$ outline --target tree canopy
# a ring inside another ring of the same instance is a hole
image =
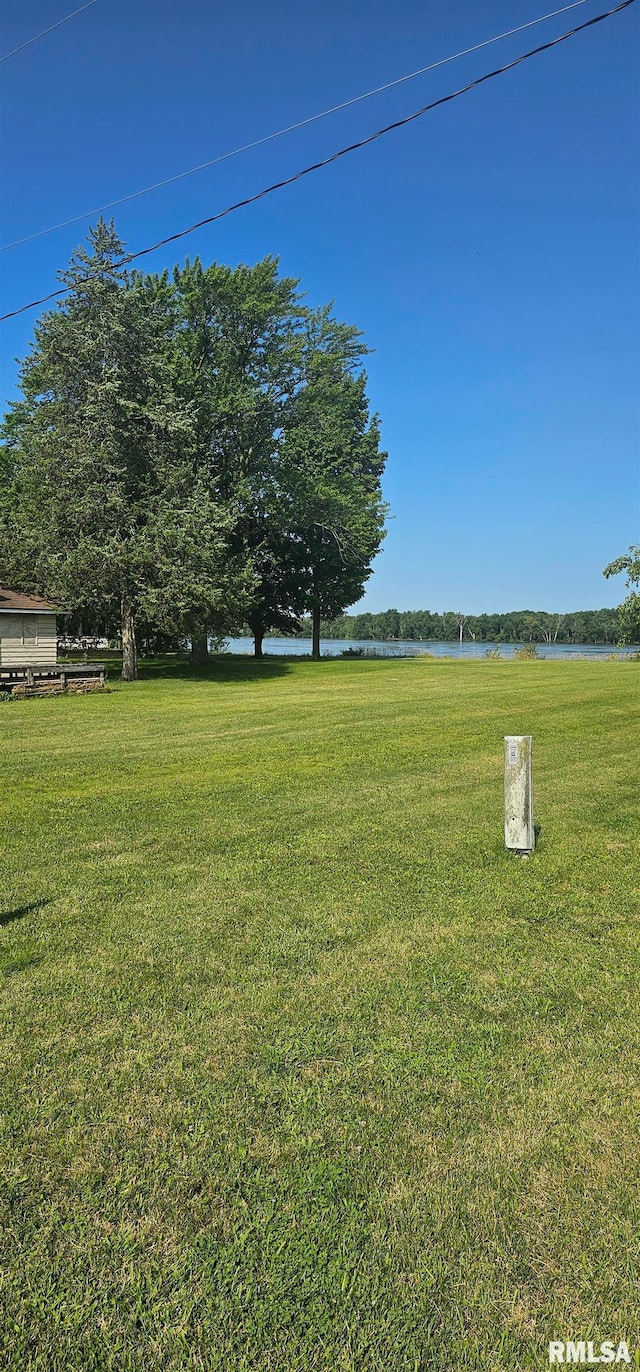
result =
[[[608,564],[603,573],[606,578],[626,572],[627,576],[626,585],[629,593],[618,609],[619,627],[619,641],[623,644],[640,644],[640,591],[632,588],[640,585],[640,545],[630,545],[627,553]]]
[[[383,538],[386,507],[382,500],[380,482],[386,455],[381,453],[378,421],[369,416],[364,377],[359,365],[366,350],[356,329],[335,323],[326,310],[309,319],[304,351],[304,384],[294,398],[284,434],[281,465],[289,506],[290,536],[296,548],[291,562],[296,568],[301,605],[312,615],[312,656],[320,657],[320,620],[337,614],[360,598]]]
[[[384,466],[377,419],[370,416],[362,360],[367,351],[357,330],[335,320],[329,307],[313,311],[304,304],[297,281],[280,275],[276,259],[267,258],[252,267],[187,262],[172,273],[148,276],[127,272],[115,227],[100,221],[61,277],[69,292],[62,304],[42,315],[20,374],[21,397],[5,420],[1,453],[0,544],[4,579],[18,589],[39,591],[59,601],[65,609],[118,631],[123,644],[123,676],[135,677],[137,629],[187,636],[206,651],[207,635],[222,636],[250,623],[258,654],[267,629],[294,630],[305,610],[316,616],[338,613],[359,597],[383,536],[384,508],[379,485]]]

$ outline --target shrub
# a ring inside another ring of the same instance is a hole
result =
[[[530,660],[537,659],[539,656],[536,644],[532,643],[527,645],[523,645],[516,649],[514,656],[516,660]]]

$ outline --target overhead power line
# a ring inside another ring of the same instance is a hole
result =
[[[35,35],[8,53],[0,57],[0,61],[4,61],[15,55],[61,26],[80,13],[96,4],[98,0],[87,0],[87,2],[75,11],[67,15],[43,31]]]
[[[174,175],[76,216],[7,244],[0,246],[0,251],[7,251],[117,207],[224,162],[355,105],[493,44],[585,4],[589,0],[572,0],[572,3],[499,34],[470,47],[306,118]]]
[[[329,165],[348,154],[368,145],[390,132],[408,125],[430,111],[455,99],[486,82],[513,69],[530,58],[555,47],[582,31],[594,26],[629,7],[636,0],[623,0],[616,7],[593,17],[584,23],[545,43],[521,55],[507,64],[483,75],[457,90],[426,105],[414,112],[339,150],[326,158],[307,166],[296,173],[263,189],[255,194],[162,239],[152,245],[128,254],[115,263],[114,267],[124,266],[188,235],[203,227],[218,221],[241,208],[247,207],[274,192],[295,183],[304,177]],[[68,293],[72,287],[63,287],[0,317],[1,323]]]

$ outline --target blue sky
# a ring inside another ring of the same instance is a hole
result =
[[[624,592],[622,579],[603,581],[602,566],[640,539],[638,196],[638,42],[639,4],[334,165],[146,260],[156,270],[188,254],[235,264],[275,253],[316,304],[333,299],[338,316],[363,328],[370,347],[369,391],[389,454],[384,490],[393,516],[361,609],[568,610],[617,603]],[[433,0],[417,3],[365,0],[249,0],[233,4],[194,0],[102,0],[2,65],[2,244],[115,199],[553,9],[548,0]],[[576,10],[112,212],[122,238],[135,250],[297,170],[607,8],[606,0],[590,0]],[[89,220],[1,254],[3,313],[51,290]],[[3,0],[3,53],[72,11],[73,0]],[[16,363],[30,344],[35,312],[0,326],[3,401],[15,397]]]

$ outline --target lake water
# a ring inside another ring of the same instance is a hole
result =
[[[378,656],[393,657],[415,656],[426,653],[436,656],[451,656],[457,658],[486,658],[487,648],[498,647],[505,658],[512,657],[521,644],[505,644],[495,645],[485,642],[419,641],[331,640],[321,639],[321,652],[323,656],[336,657],[348,649],[361,648]],[[613,653],[622,654],[635,652],[634,648],[620,649],[610,645],[556,644],[536,644],[538,655],[545,658],[605,657]],[[312,647],[311,639],[276,637],[264,639],[263,650],[266,655],[311,655]],[[226,651],[241,654],[253,654],[253,640],[248,637],[230,639]]]

